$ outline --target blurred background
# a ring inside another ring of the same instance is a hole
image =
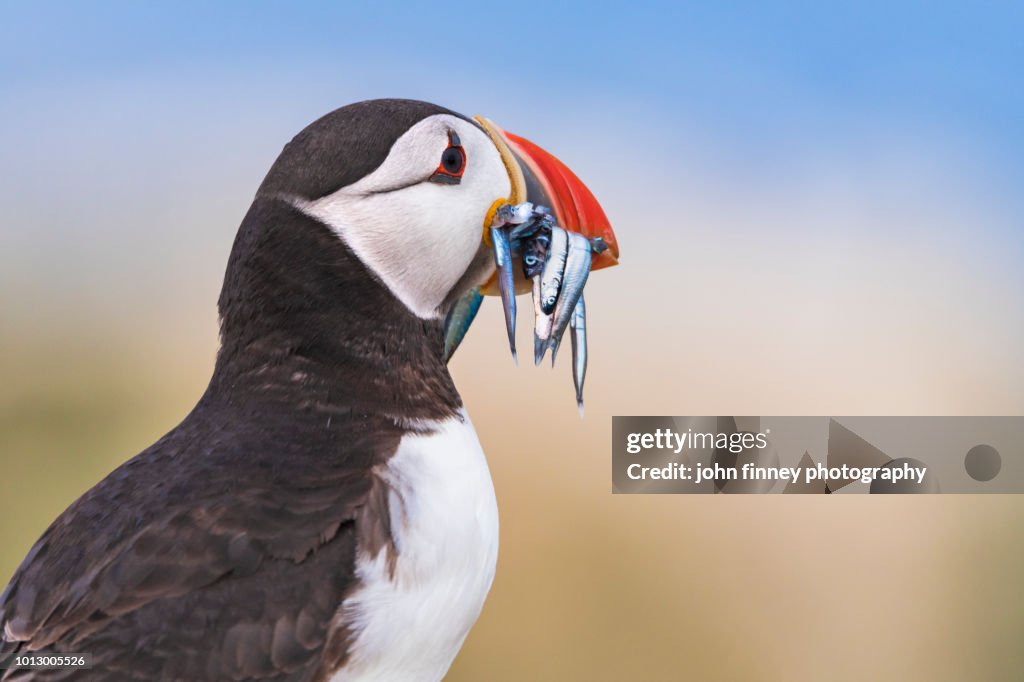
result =
[[[1024,663],[1024,498],[1007,496],[943,496],[932,499],[613,496],[610,492],[610,415],[1019,414],[1024,410],[1024,87],[1024,6],[1019,3],[628,3],[518,2],[501,8],[451,0],[443,3],[2,3],[0,11],[0,577],[5,582],[39,534],[76,496],[176,424],[205,388],[217,345],[215,304],[233,234],[266,170],[289,138],[321,114],[352,101],[385,96],[425,99],[492,120],[558,154],[600,198],[621,240],[621,267],[597,273],[588,287],[591,350],[586,419],[577,417],[569,368],[511,367],[498,305],[489,300],[452,367],[490,461],[501,508],[502,542],[497,577],[485,609],[449,676],[449,680],[920,680],[1019,679]]]

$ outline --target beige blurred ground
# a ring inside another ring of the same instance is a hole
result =
[[[787,373],[783,366],[752,381],[703,341],[692,342],[709,354],[704,360],[655,336],[647,338],[647,350],[632,347],[620,321],[638,322],[609,291],[641,278],[625,267],[599,275],[591,293],[593,349],[587,418],[576,417],[568,369],[513,369],[503,348],[497,306],[489,305],[454,369],[490,459],[501,506],[502,542],[497,580],[482,617],[450,674],[451,680],[707,680],[926,680],[1017,679],[1024,662],[1024,595],[1022,591],[1024,502],[1020,497],[949,496],[932,499],[611,496],[609,489],[611,413],[766,412],[779,413],[878,408],[876,412],[957,412],[971,409],[951,387],[939,395],[899,383],[872,397],[860,378],[841,372],[826,389],[847,385],[847,397],[824,400],[809,377],[761,394],[769,382]],[[78,324],[39,338],[5,338],[0,434],[3,472],[0,494],[0,574],[7,577],[38,534],[66,504],[120,462],[173,426],[203,389],[214,351],[215,323],[212,302],[188,316],[183,310],[128,334],[127,326]],[[1005,385],[990,390],[986,409],[1011,411],[1022,403]]]
[[[932,499],[612,496],[610,492],[610,417],[614,414],[1015,414],[1024,413],[1024,324],[1018,235],[1009,244],[1013,219],[966,190],[949,206],[935,204],[958,187],[959,178],[920,176],[900,159],[842,160],[778,178],[741,177],[724,188],[703,182],[698,168],[672,168],[648,178],[623,179],[587,149],[588,130],[566,133],[557,149],[587,179],[614,219],[623,250],[623,266],[596,274],[588,290],[592,355],[584,421],[576,415],[568,363],[555,370],[511,367],[497,305],[490,300],[452,367],[491,463],[501,511],[502,539],[497,578],[485,610],[448,678],[452,680],[1017,680],[1024,668],[1023,501],[1021,497],[945,496]],[[174,426],[201,393],[212,366],[216,340],[215,299],[231,239],[262,166],[226,160],[224,166],[252,168],[226,192],[190,186],[147,185],[128,203],[97,214],[84,199],[60,207],[46,196],[7,201],[9,226],[32,224],[44,207],[49,221],[8,241],[3,263],[0,332],[0,580],[6,580],[37,536],[67,504],[121,462]],[[180,198],[151,210],[159,190]],[[78,231],[54,238],[51,226],[66,223]],[[40,242],[73,246],[54,251]]]

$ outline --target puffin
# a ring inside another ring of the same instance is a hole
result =
[[[177,681],[431,681],[443,678],[482,609],[494,576],[498,549],[498,508],[485,454],[447,367],[446,318],[467,290],[495,294],[495,264],[486,233],[497,206],[528,201],[550,208],[566,230],[601,239],[612,248],[593,256],[593,269],[615,264],[619,250],[607,218],[591,192],[564,164],[538,146],[481,117],[472,118],[427,102],[384,98],[347,105],[316,120],[287,143],[265,177],[236,233],[219,298],[220,344],[209,385],[189,414],[169,433],[119,467],[69,506],[37,540],[0,596],[0,655],[6,660],[39,652],[89,654],[89,667],[0,669],[2,680]]]

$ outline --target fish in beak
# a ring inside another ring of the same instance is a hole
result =
[[[479,115],[475,120],[482,126],[498,149],[509,175],[512,189],[506,203],[516,205],[525,202],[551,209],[558,225],[567,231],[580,234],[589,239],[600,238],[607,247],[602,253],[593,255],[590,270],[596,270],[617,265],[619,253],[618,243],[607,216],[589,188],[563,163],[553,155],[526,139],[503,130],[491,121]],[[485,295],[499,296],[497,272],[480,290]],[[532,284],[516,272],[516,293],[526,293]],[[492,211],[485,229],[485,240],[490,246],[488,231]]]
[[[585,307],[583,300],[583,288],[591,271],[617,265],[619,252],[617,240],[605,213],[592,193],[572,171],[554,156],[528,140],[503,130],[487,119],[477,116],[477,120],[497,147],[510,178],[510,197],[495,202],[485,221],[483,241],[494,250],[495,273],[480,289],[480,295],[501,295],[510,349],[515,361],[516,294],[533,291],[535,316],[534,349],[535,363],[539,364],[548,349],[552,350],[552,365],[566,327],[572,326],[574,380],[579,408],[583,408],[582,390],[586,367]]]
[[[535,205],[551,207],[558,225],[569,232],[581,234],[589,239],[600,238],[608,248],[598,254],[594,254],[591,265],[591,271],[617,265],[619,250],[616,238],[609,221],[599,203],[587,186],[564,164],[554,156],[528,140],[504,131],[500,131],[514,156],[524,177],[526,195],[524,200]]]

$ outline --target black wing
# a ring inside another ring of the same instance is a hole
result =
[[[322,432],[313,440],[298,437],[286,419],[273,424],[226,414],[198,416],[199,409],[158,443],[123,465],[66,510],[36,543],[0,598],[0,611],[5,653],[36,651],[92,653],[94,663],[89,671],[8,671],[1,679],[38,680],[321,680],[347,656],[346,630],[336,619],[339,604],[354,585],[353,566],[358,537],[381,548],[389,538],[384,487],[372,474],[373,465],[394,451],[400,436],[391,425],[345,415],[316,419]],[[384,514],[363,513],[374,507]]]

